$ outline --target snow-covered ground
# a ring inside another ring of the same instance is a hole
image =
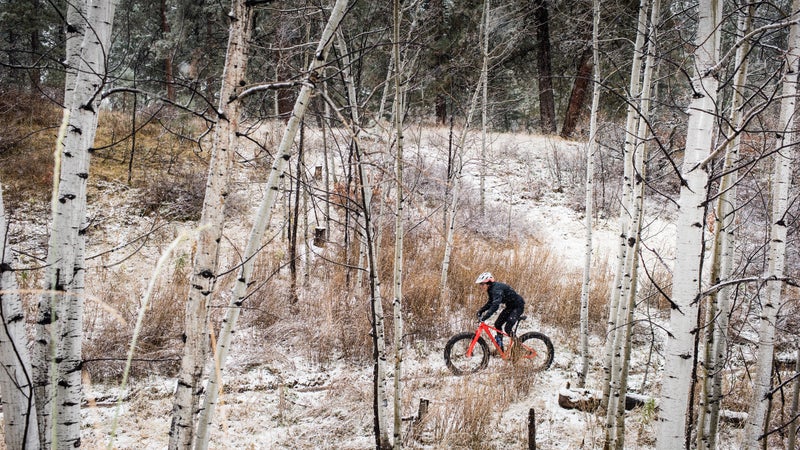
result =
[[[372,402],[372,366],[355,367],[344,362],[315,363],[301,344],[266,345],[245,329],[237,335],[236,352],[231,354],[211,445],[215,449],[374,449]],[[488,200],[508,206],[521,224],[554,245],[554,250],[577,267],[582,266],[585,231],[583,215],[570,206],[564,194],[554,192],[547,155],[553,148],[574,153],[582,151],[580,144],[528,135],[493,135],[493,151],[502,153],[502,162],[487,181]],[[559,390],[575,378],[575,372],[580,366],[575,343],[557,329],[541,329],[553,339],[557,353],[551,370],[531,376],[521,396],[503,407],[491,402],[478,402],[472,406],[493,419],[483,432],[492,435],[493,448],[526,448],[530,413],[535,413],[537,449],[596,448],[603,432],[602,419],[587,413],[562,408],[557,404]],[[175,380],[156,377],[134,379],[126,393],[107,385],[86,385],[86,396],[91,402],[84,410],[83,447],[90,449],[110,447],[118,449],[165,449],[168,438]],[[402,416],[413,420],[421,398],[430,401],[429,417],[418,425],[406,419],[406,432],[416,437],[407,441],[406,448],[470,448],[430,444],[444,433],[459,431],[448,428],[448,409],[454,396],[480,391],[481,385],[506,382],[502,377],[505,361],[492,359],[487,370],[471,376],[455,377],[446,369],[442,355],[444,341],[406,351],[403,379],[407,381]],[[654,439],[655,419],[647,411],[635,411],[629,414],[626,449],[651,449]],[[593,234],[595,257],[613,259],[619,234],[614,219],[595,221]],[[137,234],[150,225],[145,218],[109,217],[103,233],[112,233],[107,244]],[[668,251],[674,237],[670,224],[653,219],[652,244]],[[590,380],[600,381],[601,375],[600,351],[603,345],[601,336],[593,336],[590,345],[595,355]],[[476,171],[466,167],[465,188],[476,189]],[[245,233],[249,226],[245,219],[228,233]],[[174,226],[162,234],[166,243],[181,230]],[[151,261],[166,244],[149,247]],[[250,193],[257,205],[259,192]],[[651,372],[649,384],[659,375]],[[124,214],[124,205],[119,205],[118,214]],[[536,184],[538,192],[529,191]],[[646,355],[633,355],[642,360]]]

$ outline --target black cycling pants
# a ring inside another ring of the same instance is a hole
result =
[[[513,330],[524,310],[524,305],[519,307],[509,308],[507,307],[502,310],[495,321],[494,327],[502,330],[509,335],[513,336]]]

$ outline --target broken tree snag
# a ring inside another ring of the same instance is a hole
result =
[[[313,244],[317,247],[324,247],[326,243],[327,239],[327,229],[323,227],[316,227],[314,231],[314,235]]]
[[[429,400],[424,398],[420,398],[419,403],[418,412],[416,417],[414,420],[414,424],[419,424],[423,418],[427,415],[429,407]]]

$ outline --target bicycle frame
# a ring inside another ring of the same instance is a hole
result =
[[[503,359],[507,359],[511,354],[512,349],[515,344],[515,340],[508,334],[501,330],[489,325],[485,322],[481,321],[477,329],[475,335],[470,344],[467,351],[466,356],[471,357],[475,346],[482,334],[486,334],[498,353]],[[509,344],[505,350],[501,347],[494,337],[495,335],[492,331],[499,333],[504,336],[509,338]],[[537,354],[536,351],[532,348],[523,344],[519,344],[529,352],[522,357],[530,359],[535,358]]]

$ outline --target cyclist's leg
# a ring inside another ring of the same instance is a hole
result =
[[[511,308],[510,312],[507,308],[504,312],[508,312],[504,326],[503,330],[510,336],[514,337],[514,329],[516,325],[522,315],[524,311],[524,307]]]
[[[500,313],[497,318],[494,325],[495,329],[502,330],[508,332],[508,321],[510,317],[510,312],[508,308],[504,308]],[[503,335],[498,332],[496,335],[496,339],[502,350],[503,346]]]

